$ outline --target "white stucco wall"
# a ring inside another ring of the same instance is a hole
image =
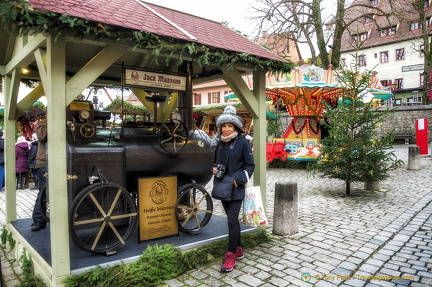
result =
[[[357,55],[366,55],[366,67],[361,67],[362,70],[373,70],[379,73],[377,76],[380,80],[390,80],[394,83],[396,79],[403,78],[403,89],[420,88],[420,75],[423,71],[423,66],[424,58],[420,54],[420,47],[423,41],[417,40],[396,43],[388,45],[369,48],[360,50]],[[354,63],[354,58],[353,56],[355,52],[351,52],[349,53],[342,53],[341,58],[346,60],[346,64]],[[405,60],[396,60],[396,49],[405,48]],[[380,63],[380,52],[389,51],[389,63]],[[403,66],[405,70],[411,66],[412,71],[403,71]],[[412,69],[415,65],[417,69]]]

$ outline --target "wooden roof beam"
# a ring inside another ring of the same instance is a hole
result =
[[[106,70],[119,58],[123,55],[124,52],[128,50],[128,47],[112,46],[108,46],[101,51],[83,67],[67,82],[66,87],[67,87],[66,94],[66,104],[68,105],[83,91],[89,86]]]
[[[234,92],[243,104],[252,115],[254,118],[258,117],[258,102],[255,98],[253,93],[246,84],[237,69],[231,69],[229,70],[225,67],[221,68],[221,69],[225,77],[224,79]]]

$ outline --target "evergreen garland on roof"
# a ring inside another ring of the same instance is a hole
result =
[[[290,72],[295,65],[289,61],[286,63],[274,60],[264,59],[247,53],[231,52],[221,49],[209,47],[198,43],[182,41],[172,38],[159,36],[149,32],[129,29],[116,26],[110,26],[105,24],[66,15],[32,9],[27,1],[23,0],[3,0],[0,4],[0,15],[1,21],[8,32],[19,35],[33,35],[41,33],[50,33],[57,37],[71,31],[75,31],[75,39],[80,40],[93,35],[94,40],[103,39],[110,39],[117,42],[124,41],[133,43],[132,49],[142,48],[150,50],[154,59],[159,56],[164,56],[167,64],[173,54],[178,55],[178,65],[182,65],[184,56],[193,56],[196,61],[201,65],[213,65],[220,66],[224,65],[229,69],[234,67],[235,65],[242,64],[258,70],[267,70],[276,73]]]

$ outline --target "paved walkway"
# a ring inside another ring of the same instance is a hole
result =
[[[233,272],[226,274],[219,273],[220,263],[211,264],[189,271],[178,278],[165,282],[169,286],[308,286],[432,286],[432,160],[428,158],[421,158],[421,170],[406,170],[409,145],[397,145],[395,149],[397,156],[406,163],[403,167],[391,173],[391,177],[382,183],[380,192],[363,191],[363,184],[353,184],[351,197],[344,197],[345,185],[340,181],[316,178],[307,174],[305,170],[268,169],[267,186],[268,233],[272,231],[274,187],[276,182],[289,181],[297,183],[299,195],[299,233],[289,237],[271,235],[273,240],[269,243],[245,251],[246,258],[239,263]],[[34,199],[34,193],[28,191],[17,191],[22,204],[18,212],[21,217],[29,217]],[[8,255],[2,252],[2,266],[6,276],[6,286],[15,286],[19,278],[12,272],[19,269],[5,261],[4,257]],[[4,223],[4,194],[0,194],[0,223]],[[220,205],[215,203],[215,213],[222,213]]]

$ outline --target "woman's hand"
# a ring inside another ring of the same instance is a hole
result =
[[[237,187],[238,187],[237,182],[236,184],[236,180],[234,180],[234,186]]]

